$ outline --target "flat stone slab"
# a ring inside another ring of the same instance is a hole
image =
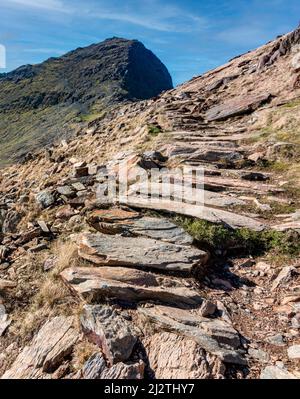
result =
[[[63,271],[60,275],[67,285],[89,303],[100,301],[106,298],[115,299],[132,303],[143,301],[153,301],[170,304],[176,304],[176,306],[198,306],[202,304],[203,300],[197,291],[180,285],[176,280],[169,278],[160,278],[153,274],[137,270],[117,267],[111,268],[112,267],[90,268],[84,267],[82,268],[70,268]]]
[[[260,222],[252,218],[223,210],[204,206],[189,204],[182,202],[161,199],[151,198],[150,199],[137,196],[125,196],[120,198],[120,203],[140,209],[149,209],[168,212],[174,214],[179,214],[188,216],[215,223],[227,225],[234,229],[242,228],[246,228],[257,231],[263,231],[267,226]]]
[[[191,272],[194,267],[205,265],[208,259],[208,254],[196,248],[182,245],[177,245],[170,243],[166,243],[156,240],[148,238],[111,236],[99,233],[97,234],[82,234],[78,240],[78,252],[81,257],[90,261],[98,265],[121,266],[149,268],[157,269],[167,271],[174,271]]]
[[[103,211],[104,216],[97,214],[98,215],[92,214],[87,219],[88,223],[98,231],[104,234],[112,234],[110,235],[119,234],[129,236],[140,236],[181,245],[192,245],[194,241],[192,237],[181,228],[164,218],[147,217],[127,219],[116,219],[113,212],[104,213]],[[113,215],[110,220],[107,215]]]
[[[116,363],[127,361],[132,354],[133,348],[137,341],[136,337],[131,330],[130,323],[109,306],[92,305],[85,305],[81,314],[80,319],[83,330],[90,340],[101,348],[110,366]]]
[[[210,108],[207,112],[205,116],[206,120],[210,122],[224,120],[228,118],[245,114],[250,113],[254,111],[262,105],[267,102],[271,99],[271,95],[268,93],[264,93],[259,95],[251,95],[236,97],[225,102]]]
[[[206,351],[218,357],[223,361],[227,363],[238,364],[247,364],[242,355],[237,350],[240,345],[240,340],[238,332],[230,325],[224,321],[217,319],[210,319],[202,317],[194,311],[180,309],[163,306],[155,306],[150,308],[145,308],[139,307],[138,312],[150,321],[158,325],[163,330],[182,335],[193,340],[202,348]]]
[[[74,345],[79,337],[79,335],[73,325],[74,321],[73,317],[67,317],[59,316],[47,321],[33,339],[30,345],[25,347],[19,355],[11,367],[2,377],[2,379],[30,379],[41,378],[44,373],[50,373],[56,369],[66,356],[67,356],[71,353]]]
[[[185,181],[186,186],[184,187],[180,184],[180,180],[177,179],[178,183],[177,185],[175,180],[175,184],[159,183],[154,182],[144,183],[138,183],[130,187],[129,196],[139,194],[146,198],[147,198],[149,193],[152,198],[165,198],[166,200],[172,197],[176,201],[182,201],[186,203],[192,204],[196,202],[202,204],[210,206],[223,207],[242,205],[247,205],[244,201],[235,197],[217,193],[212,191],[204,190],[200,188],[192,188],[193,181],[190,178],[190,186],[188,186],[189,180]]]

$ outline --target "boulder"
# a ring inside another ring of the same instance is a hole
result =
[[[245,365],[246,361],[238,349],[240,345],[240,340],[239,335],[233,327],[227,323],[219,319],[210,319],[202,317],[194,311],[187,310],[162,306],[156,306],[149,308],[145,308],[139,307],[138,311],[147,320],[157,325],[159,329],[175,333],[193,340],[203,349],[211,354],[216,356],[221,360],[226,363]]]
[[[54,196],[51,191],[47,190],[46,190],[39,192],[36,196],[36,200],[42,209],[50,207],[55,203],[55,199]]]
[[[216,356],[207,353],[192,339],[169,332],[158,332],[143,340],[144,347],[149,361],[149,365],[155,379],[164,379],[168,380],[179,379],[219,379],[224,378],[224,374],[226,369],[221,360]]]
[[[84,332],[89,338],[89,340],[98,345],[101,349],[110,366],[119,362],[124,362],[128,360],[132,354],[133,348],[137,341],[136,337],[131,330],[130,324],[119,314],[109,306],[97,306],[85,305],[80,318],[82,327]]]

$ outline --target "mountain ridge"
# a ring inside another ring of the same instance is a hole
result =
[[[112,38],[100,43],[73,50],[60,57],[51,58],[40,64],[23,66],[0,77],[0,142],[2,146],[0,153],[0,160],[8,162],[10,157],[15,160],[21,157],[28,151],[43,144],[48,145],[56,138],[71,135],[73,130],[71,125],[80,122],[96,114],[103,114],[110,107],[120,102],[133,101],[154,97],[163,91],[173,87],[172,79],[167,69],[158,58],[139,41],[120,38]]]

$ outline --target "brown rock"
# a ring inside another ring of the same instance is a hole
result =
[[[64,281],[76,292],[88,301],[94,302],[104,298],[116,298],[121,301],[136,302],[147,300],[159,301],[163,303],[174,304],[178,306],[184,306],[188,305],[193,306],[201,304],[203,300],[196,291],[183,286],[171,279],[167,278],[158,279],[155,275],[138,270],[125,268],[116,267],[112,268],[108,267],[102,267],[100,268],[72,268],[64,270],[61,274]]]
[[[226,363],[245,364],[247,363],[240,353],[236,350],[240,344],[239,334],[227,323],[218,319],[210,319],[204,318],[191,311],[163,306],[156,306],[151,308],[138,308],[139,313],[151,322],[157,324],[159,328],[166,331],[175,333],[193,340],[202,348],[207,352],[218,357]]]
[[[130,325],[123,317],[110,307],[106,306],[94,306],[86,305],[83,309],[80,319],[83,330],[90,340],[101,348],[110,366],[116,363],[127,361],[132,354],[133,348],[137,341],[137,339],[131,330]]]
[[[17,285],[17,283],[12,281],[1,279],[0,280],[0,291],[4,290],[9,289],[15,288]]]
[[[145,366],[142,361],[135,363],[125,364],[120,362],[116,364],[110,368],[107,367],[104,359],[101,354],[96,353],[86,363],[83,368],[82,373],[84,379],[106,379],[110,380],[131,379],[142,379],[144,376],[144,370]]]
[[[15,361],[10,369],[6,371],[2,378],[3,379],[24,379],[41,378],[44,373],[50,373],[53,371],[60,365],[64,358],[70,354],[74,345],[78,338],[78,333],[73,326],[73,318],[60,316],[47,321],[33,339],[30,345],[24,348]]]
[[[156,379],[217,379],[224,378],[225,367],[218,357],[208,354],[193,340],[173,333],[165,332],[155,334],[143,341],[148,356],[150,368],[153,372]]]

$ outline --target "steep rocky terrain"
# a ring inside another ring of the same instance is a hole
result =
[[[88,121],[105,114],[112,105],[126,101],[151,98],[172,87],[172,80],[166,68],[155,55],[138,41],[112,38],[101,43],[78,49],[58,58],[52,58],[39,65],[26,65],[12,72],[0,75],[0,165],[8,163],[25,155],[27,151],[53,143],[53,140],[70,136],[72,132],[78,130],[80,122]]]
[[[79,131],[76,138],[58,142],[51,148],[35,153],[22,165],[8,167],[1,171],[0,196],[1,219],[0,274],[0,372],[3,378],[58,378],[85,379],[124,378],[300,379],[300,281],[299,236],[300,230],[299,177],[300,75],[299,60],[300,28],[254,51],[233,59],[227,64],[194,79],[153,99],[112,107],[105,117],[95,119]],[[109,195],[110,182],[119,180],[128,166],[128,184],[117,197]],[[181,192],[182,170],[185,182],[192,190],[186,193]],[[204,181],[196,174],[192,171],[204,171]],[[199,197],[203,199],[203,206],[198,204]]]

